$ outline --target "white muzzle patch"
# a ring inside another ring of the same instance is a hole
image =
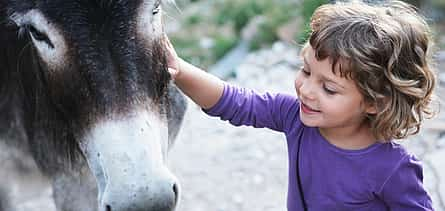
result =
[[[82,142],[81,147],[87,158],[90,168],[97,179],[99,191],[99,200],[101,200],[101,194],[108,189],[115,187],[117,183],[123,188],[129,190],[122,190],[122,193],[132,193],[131,187],[139,187],[138,183],[148,184],[160,177],[169,177],[172,175],[165,165],[165,158],[168,146],[168,131],[167,120],[160,117],[154,112],[141,111],[123,119],[107,120],[96,123],[95,127],[91,129]]]

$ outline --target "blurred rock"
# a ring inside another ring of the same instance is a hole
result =
[[[241,36],[243,40],[247,41],[251,41],[259,31],[259,27],[265,22],[266,18],[263,16],[257,16],[253,18],[249,21],[249,22],[243,29],[241,32]]]
[[[237,193],[235,193],[232,198],[233,199],[231,200],[237,204],[239,204],[243,203],[244,199],[245,198],[241,197],[243,196]]]
[[[439,76],[438,77],[440,82],[445,84],[445,73],[439,73]]]
[[[445,51],[440,51],[436,53],[435,58],[439,63],[445,63]],[[445,37],[443,38],[444,40],[445,43]]]
[[[205,49],[209,49],[213,47],[215,43],[213,39],[209,37],[204,37],[200,39],[199,43],[201,48]]]
[[[281,26],[277,29],[277,35],[280,40],[289,44],[294,44],[297,36],[301,31],[298,29],[301,29],[301,20],[296,18],[294,19],[293,19],[287,23]]]
[[[445,84],[445,51],[438,51],[434,57],[434,58],[437,64],[437,70],[439,82]]]
[[[260,185],[264,183],[264,177],[262,175],[258,174],[254,175],[253,179],[253,183],[256,185]]]

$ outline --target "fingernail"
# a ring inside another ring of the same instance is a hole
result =
[[[177,70],[172,68],[168,68],[168,72],[172,75],[174,75],[179,71]]]

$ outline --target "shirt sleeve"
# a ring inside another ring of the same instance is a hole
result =
[[[433,211],[432,202],[430,197],[423,186],[423,176],[421,162],[411,155],[406,155],[402,160],[394,172],[385,183],[381,192],[383,201],[387,204],[391,211]]]
[[[223,93],[216,105],[207,110],[202,110],[211,116],[218,116],[223,120],[227,120],[232,124],[236,126],[244,125],[259,128],[270,128],[270,129],[282,132],[288,130],[293,122],[298,116],[298,102],[296,97],[283,94],[275,94],[267,92],[262,94],[250,89],[242,88],[227,84],[225,84]]]

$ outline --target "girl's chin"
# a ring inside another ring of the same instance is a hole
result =
[[[303,117],[302,116],[301,121],[305,126],[312,127],[318,127],[318,124],[316,122],[309,120],[308,120]]]

